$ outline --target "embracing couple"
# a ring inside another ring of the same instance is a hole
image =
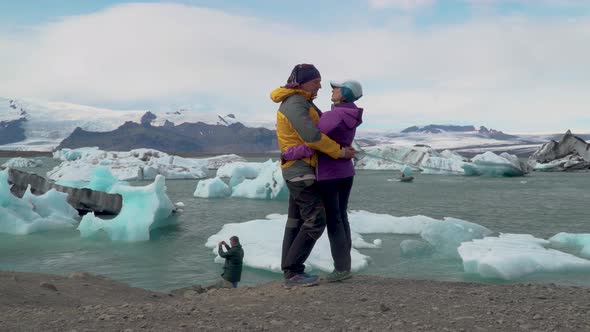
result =
[[[306,286],[316,284],[319,280],[318,275],[309,275],[304,272],[305,267],[304,263],[309,256],[316,242],[327,228],[335,270],[324,278],[328,281],[340,281],[351,277],[351,236],[347,213],[347,205],[355,174],[352,159],[357,152],[351,145],[358,126],[362,123],[363,110],[353,103],[362,96],[362,87],[357,81],[346,81],[342,83],[331,82],[333,104],[330,111],[322,113],[313,102],[321,85],[321,77],[317,68],[310,64],[298,64],[292,71],[285,86],[275,89],[271,94],[271,99],[280,105],[277,114],[277,136],[281,154],[281,169],[289,191],[289,202],[288,217],[283,238],[281,267],[284,274],[284,287],[289,288],[295,286]]]

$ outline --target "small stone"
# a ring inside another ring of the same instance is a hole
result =
[[[540,314],[536,314],[533,316],[533,320],[538,320],[542,319],[542,316]]]
[[[41,288],[43,288],[54,291],[58,291],[57,287],[53,284],[46,282],[41,282],[40,285]]]
[[[381,303],[379,308],[381,312],[386,312],[391,310],[390,308],[385,305],[386,304]]]
[[[130,305],[126,303],[125,303],[121,305],[122,308],[126,308]]]
[[[181,322],[180,327],[187,327],[187,324],[186,323],[182,323]]]

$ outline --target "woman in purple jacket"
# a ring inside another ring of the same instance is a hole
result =
[[[330,282],[345,280],[351,277],[351,235],[347,212],[347,207],[355,173],[352,160],[340,159],[334,159],[318,151],[318,165],[316,169],[316,178],[322,194],[327,216],[327,229],[335,270],[324,279]],[[362,97],[362,87],[358,81],[346,81],[342,83],[330,82],[333,89],[331,99],[333,103],[331,110],[322,114],[318,123],[319,130],[344,147],[350,147],[355,136],[356,129],[362,122],[363,109],[356,106],[353,102]],[[312,156],[316,151],[303,144],[289,149],[282,154],[282,158],[286,160],[294,160]]]

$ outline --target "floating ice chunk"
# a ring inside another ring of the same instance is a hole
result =
[[[420,234],[425,228],[427,226],[433,223],[441,222],[442,221],[425,216],[397,217],[386,214],[378,214],[360,210],[354,210],[349,213],[349,219],[351,230],[360,234],[381,233],[406,234]]]
[[[202,180],[201,179],[198,183],[195,191],[193,196],[197,197],[206,198],[220,198],[229,196],[231,193],[230,188],[218,177],[215,178]]]
[[[115,185],[109,192],[122,194],[123,204],[121,211],[115,218],[108,220],[104,220],[97,217],[92,213],[85,215],[82,219],[78,228],[82,237],[86,237],[90,236],[103,229],[108,235],[111,240],[126,241],[144,241],[149,240],[149,231],[176,222],[175,218],[171,218],[174,206],[166,194],[165,178],[158,174],[152,184],[142,187],[136,187],[120,184]]]
[[[421,237],[434,247],[437,253],[447,254],[453,256],[457,255],[457,249],[462,242],[469,241],[475,239],[480,239],[488,235],[492,234],[492,231],[480,225],[459,219],[451,218],[444,218],[444,221],[432,223],[425,227],[420,234]]]
[[[209,168],[207,169],[218,169],[228,164],[239,162],[246,162],[246,159],[240,156],[234,154],[230,154],[228,155],[224,155],[207,158],[208,163],[207,167]]]
[[[501,176],[521,176],[525,173],[520,164],[517,157],[504,153],[500,157],[492,152],[488,151],[484,153],[474,156],[471,164],[467,163],[462,166],[465,171],[465,175],[478,175]]]
[[[590,261],[557,250],[544,248],[549,244],[549,241],[524,234],[503,234],[498,237],[489,237],[462,243],[458,249],[460,255],[462,259],[465,272],[479,275],[485,278],[496,278],[508,280],[513,280],[532,273],[578,271],[590,271]]]
[[[439,153],[427,146],[415,146],[411,147],[390,145],[380,145],[372,147],[367,147],[359,153],[360,160],[354,165],[358,169],[387,170],[401,170],[405,165],[409,165],[421,171],[426,174],[464,174],[462,167],[464,163],[464,158],[457,154],[447,150],[443,153]]]
[[[31,168],[40,167],[43,165],[43,161],[39,159],[30,159],[19,157],[15,158],[13,158],[4,163],[2,166],[6,167],[15,168]]]
[[[244,178],[256,178],[265,163],[257,162],[234,162],[223,165],[217,170],[216,177],[225,177],[240,176]]]
[[[555,235],[549,239],[553,247],[558,248],[556,249],[562,248],[576,251],[576,254],[583,257],[590,258],[590,234],[586,233],[576,234],[562,232]]]
[[[54,154],[59,157],[72,158],[72,154],[78,153],[73,160],[68,159],[47,173],[49,178],[55,180],[67,180],[90,181],[95,168],[101,166],[106,167],[119,180],[148,180],[153,179],[158,175],[162,175],[169,179],[186,179],[203,178],[207,176],[208,159],[196,159],[182,158],[151,149],[137,149],[126,152],[105,151],[94,149],[85,148],[78,150],[72,150]]]
[[[174,206],[178,208],[184,208],[185,206],[186,205],[182,202],[178,202],[174,203]]]
[[[119,181],[111,173],[108,168],[104,167],[95,168],[90,180],[90,181],[86,187],[87,188],[97,191],[107,192]]]
[[[53,152],[53,159],[59,159],[63,161],[71,161],[79,159],[86,156],[95,154],[101,151],[97,147],[83,147],[85,148],[72,149],[66,148]]]
[[[232,188],[232,197],[238,197],[255,199],[278,200],[284,200],[288,199],[288,192],[285,181],[283,178],[281,169],[279,163],[269,160],[263,164],[256,179],[246,179]]]
[[[225,224],[219,232],[209,237],[206,243],[206,247],[213,248],[213,253],[217,256],[217,245],[219,241],[225,240],[234,235],[238,236],[244,251],[244,258],[243,263],[247,266],[277,272],[281,272],[280,261],[280,257],[283,235],[287,217],[286,215],[280,215],[275,214],[267,216],[267,219],[253,220],[241,223],[235,223]],[[307,266],[313,269],[319,269],[325,271],[332,271],[334,267],[327,235],[325,231],[322,236],[317,242],[310,256],[306,262]],[[361,254],[354,247],[351,251],[352,267],[352,271],[357,271],[367,266],[370,259],[369,257]],[[361,236],[353,232],[352,234],[355,244],[359,244]],[[224,261],[221,257],[216,256],[215,261],[219,263]],[[364,242],[363,247],[369,246],[372,244]]]
[[[0,171],[0,232],[5,233],[21,235],[50,230],[72,228],[77,223],[78,213],[66,202],[67,194],[51,190],[42,195],[38,196],[32,195],[29,187],[21,199],[15,196],[10,192],[10,187],[8,183],[8,170]]]

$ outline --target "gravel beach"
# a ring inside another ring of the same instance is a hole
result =
[[[0,272],[0,331],[197,331],[230,330],[236,331],[255,330],[284,331],[355,331],[359,330],[420,331],[590,331],[590,289],[564,286],[527,284],[500,285],[392,279],[359,275],[347,281],[304,288],[284,289],[278,281],[251,287],[205,290],[198,285],[163,293],[136,288],[102,277],[80,272],[65,276],[30,273]]]

